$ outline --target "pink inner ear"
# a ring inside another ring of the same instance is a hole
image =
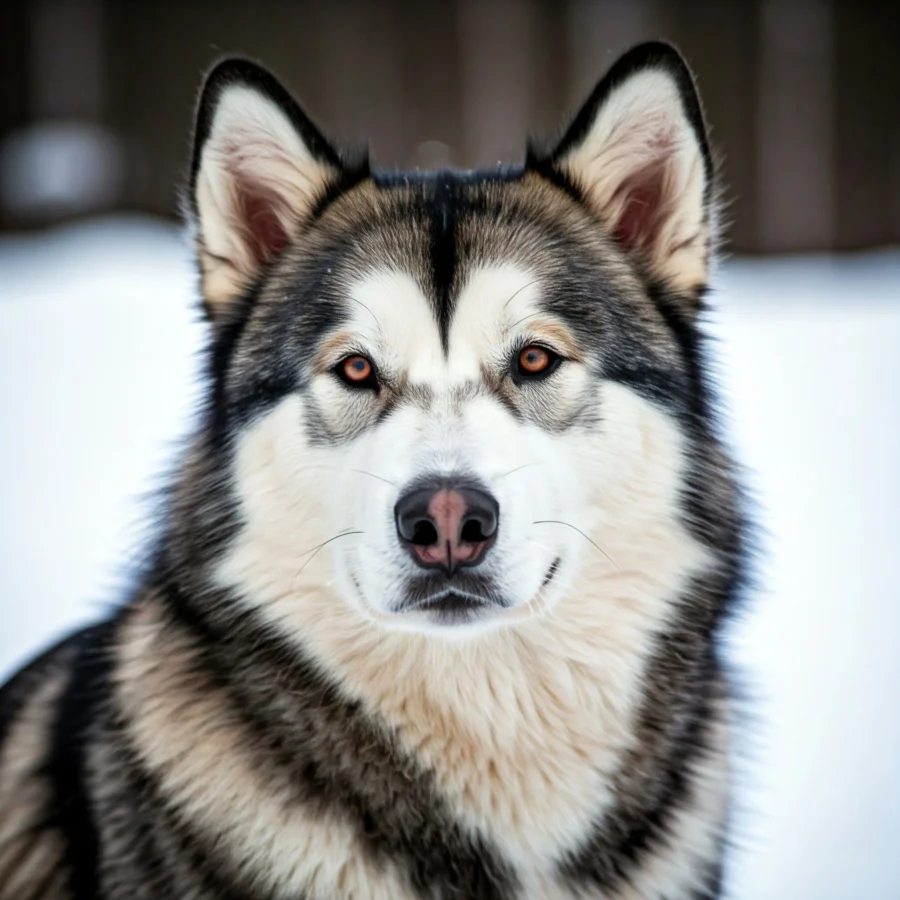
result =
[[[256,262],[261,264],[270,261],[285,247],[288,241],[288,235],[277,212],[278,198],[271,192],[261,188],[254,191],[244,185],[239,194],[240,214],[244,229],[244,235],[251,253]]]
[[[665,165],[658,162],[649,166],[627,179],[617,191],[615,201],[623,203],[623,209],[614,227],[614,234],[617,240],[628,249],[644,248],[654,243],[664,219],[666,202],[664,191]]]

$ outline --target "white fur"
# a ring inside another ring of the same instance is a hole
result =
[[[562,166],[585,188],[589,201],[613,230],[624,214],[630,198],[629,186],[640,179],[641,173],[662,167],[664,174],[662,226],[647,251],[648,262],[653,269],[680,287],[690,288],[706,282],[708,262],[708,245],[711,229],[704,200],[707,181],[701,148],[684,111],[677,87],[671,76],[664,71],[649,69],[636,73],[615,89],[599,111],[587,135],[562,161]]]
[[[299,219],[314,203],[333,172],[314,158],[287,117],[273,102],[249,86],[236,84],[224,89],[215,109],[210,135],[203,147],[196,185],[197,224],[204,295],[211,304],[225,304],[244,289],[256,274],[262,262],[255,254],[251,224],[244,220],[239,196],[244,193],[265,197],[275,217],[288,235],[294,231]]]
[[[555,861],[589,832],[610,802],[608,783],[633,738],[644,668],[686,579],[714,562],[684,528],[677,507],[683,469],[682,438],[674,421],[654,405],[612,382],[593,387],[577,362],[560,369],[556,403],[573,403],[582,390],[600,390],[604,423],[599,433],[572,429],[557,435],[515,420],[498,401],[480,396],[456,410],[447,399],[448,384],[463,384],[524,327],[540,293],[530,273],[505,266],[476,275],[460,297],[447,360],[437,352],[437,329],[411,281],[381,275],[361,288],[367,303],[351,323],[377,362],[406,367],[436,392],[430,409],[402,408],[343,447],[316,447],[304,435],[304,405],[324,398],[341,415],[331,376],[323,375],[308,400],[290,396],[239,439],[235,478],[245,524],[217,576],[329,667],[346,689],[395,726],[406,746],[431,766],[462,820],[489,836],[537,884],[546,884]],[[408,565],[397,545],[392,511],[399,489],[425,470],[468,466],[493,486],[501,506],[501,532],[492,563],[516,604],[486,628],[470,629],[461,641],[453,628],[433,628],[386,612]],[[545,569],[556,556],[564,558],[559,576],[545,593],[540,588]],[[694,841],[686,834],[684,851],[666,848],[676,865],[688,861]],[[578,526],[601,550],[570,528],[532,523],[555,518]],[[346,529],[365,533],[339,538],[319,553],[319,543]],[[417,322],[414,341],[402,322]]]

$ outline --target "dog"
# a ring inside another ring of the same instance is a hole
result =
[[[615,62],[558,140],[529,148],[524,165],[487,171],[386,172],[333,147],[270,72],[243,58],[222,60],[207,76],[199,101],[186,202],[209,336],[203,409],[163,499],[158,533],[132,591],[107,619],[62,641],[18,673],[0,693],[0,896],[1,900],[299,899],[690,900],[719,897],[729,820],[734,702],[718,640],[744,583],[746,526],[737,471],[721,441],[700,326],[717,234],[717,179],[693,76],[675,48],[650,42]]]

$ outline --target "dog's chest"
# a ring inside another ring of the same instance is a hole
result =
[[[550,874],[558,860],[586,837],[609,803],[611,779],[629,742],[632,709],[629,695],[614,696],[604,689],[603,673],[595,667],[570,660],[518,659],[500,656],[491,666],[473,668],[466,679],[455,682],[460,691],[451,699],[426,678],[417,689],[386,698],[383,708],[405,747],[433,772],[440,789],[455,816],[467,827],[482,833],[515,867]]]

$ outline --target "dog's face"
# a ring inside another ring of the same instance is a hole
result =
[[[671,507],[683,464],[678,417],[689,412],[695,387],[686,350],[706,276],[711,232],[710,163],[692,79],[674,50],[654,44],[631,52],[606,76],[556,148],[512,172],[385,175],[344,163],[272,77],[248,62],[223,62],[210,76],[201,99],[192,183],[192,201],[205,302],[215,333],[217,412],[229,437],[229,477],[240,511],[240,534],[219,577],[238,585],[248,570],[264,571],[277,596],[329,589],[353,614],[386,627],[459,635],[540,615],[578,578],[587,556],[614,571],[618,564],[598,536]]]

